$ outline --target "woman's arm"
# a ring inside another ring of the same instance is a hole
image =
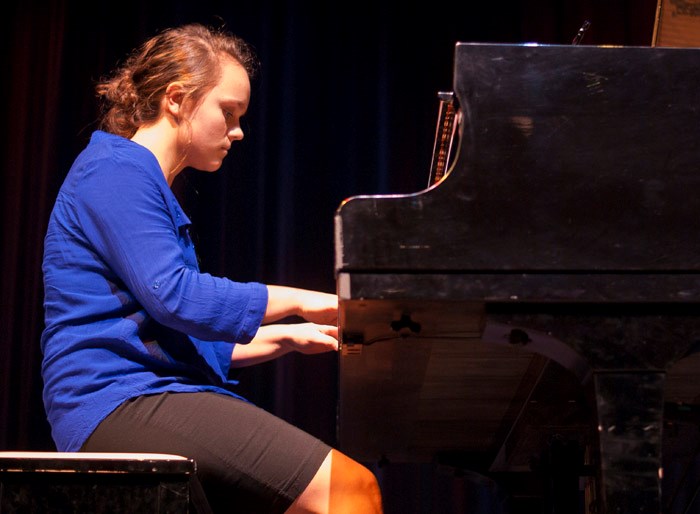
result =
[[[336,295],[327,293],[284,286],[268,285],[268,301],[263,323],[270,323],[289,316],[299,316],[308,321],[328,325],[337,325],[338,309],[338,300]]]
[[[260,327],[257,333],[251,342],[245,345],[235,344],[231,360],[231,368],[238,368],[257,364],[277,358],[292,351],[296,351],[306,354],[315,354],[338,350],[338,330],[336,326],[311,323],[300,323],[298,324],[273,324]]]

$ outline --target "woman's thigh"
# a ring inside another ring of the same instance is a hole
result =
[[[325,443],[250,403],[229,396],[212,393],[166,393],[158,395],[143,396],[125,402],[102,422],[83,446],[81,451],[135,452],[179,454],[194,459],[197,464],[198,475],[214,512],[267,513],[284,512],[311,481],[330,449]]]

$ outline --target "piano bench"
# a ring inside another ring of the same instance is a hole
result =
[[[17,513],[29,512],[74,513],[88,513],[95,514],[113,512],[136,514],[144,513],[155,514],[210,514],[210,509],[196,475],[196,465],[193,460],[177,455],[141,453],[74,453],[52,452],[20,452],[0,451],[0,512]]]

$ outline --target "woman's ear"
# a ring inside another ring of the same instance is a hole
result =
[[[183,104],[185,97],[185,92],[180,82],[173,82],[168,85],[165,92],[163,101],[164,103],[164,110],[165,114],[168,114],[177,120],[181,117],[183,110]]]

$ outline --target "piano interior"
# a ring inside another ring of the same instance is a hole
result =
[[[360,196],[345,200],[336,213],[336,270],[340,308],[341,345],[337,433],[340,449],[378,470],[404,464],[428,464],[483,478],[506,492],[508,507],[463,506],[465,512],[668,513],[691,512],[699,477],[695,469],[699,445],[700,295],[700,200],[696,192],[700,183],[700,49],[475,44],[458,42],[455,49],[454,94],[439,98],[457,104],[454,119],[439,119],[429,188],[413,194]]]

